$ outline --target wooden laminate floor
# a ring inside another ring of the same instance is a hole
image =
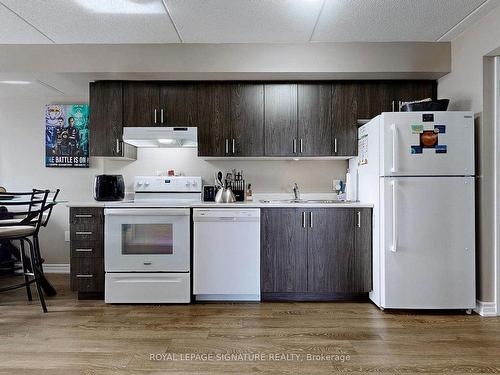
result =
[[[43,314],[37,300],[27,303],[24,290],[0,294],[0,374],[89,374],[242,373],[258,372],[267,373],[318,374],[335,372],[418,373],[500,373],[500,318],[483,318],[477,315],[467,316],[462,313],[430,313],[382,312],[370,303],[286,303],[204,304],[160,306],[140,305],[106,305],[101,301],[77,301],[74,293],[69,290],[69,278],[65,275],[48,275],[59,291],[58,297],[48,299],[49,314]]]

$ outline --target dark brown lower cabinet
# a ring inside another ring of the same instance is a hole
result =
[[[99,207],[72,207],[70,210],[70,248],[71,246],[70,274],[71,290],[78,292],[78,299],[103,299],[104,293],[104,209]]]
[[[300,212],[294,208],[272,208],[261,210],[261,292],[307,292],[307,260],[303,255],[303,249],[307,247],[307,232],[303,226],[303,219]]]
[[[370,291],[372,286],[372,274],[371,269],[372,255],[371,220],[372,210],[368,208],[315,208],[311,209],[293,208],[272,208],[261,210],[261,291],[263,300],[332,300],[359,296]]]

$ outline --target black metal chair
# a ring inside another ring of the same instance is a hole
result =
[[[50,191],[46,190],[34,190],[31,192],[12,193],[6,192],[0,192],[0,206],[9,207],[14,208],[8,212],[13,217],[12,219],[0,220],[0,240],[16,241],[20,241],[21,247],[19,258],[22,264],[24,279],[24,283],[9,286],[0,288],[0,292],[25,287],[27,292],[28,300],[32,300],[30,284],[35,283],[43,311],[47,312],[45,300],[41,289],[40,280],[43,275],[42,273],[41,259],[39,255],[38,240],[39,229],[44,224],[44,212],[47,208],[47,199]],[[26,254],[26,248],[24,244],[28,244],[29,258]],[[30,264],[30,270],[28,270],[28,259]]]

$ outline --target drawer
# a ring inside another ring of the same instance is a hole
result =
[[[71,257],[82,258],[103,258],[104,256],[103,241],[71,241]]]
[[[78,225],[82,224],[87,226],[91,224],[98,226],[102,225],[104,216],[103,208],[89,207],[70,207],[70,225]]]
[[[102,223],[95,224],[97,223],[88,222],[88,223],[71,224],[70,229],[70,240],[77,242],[90,242],[88,241],[97,242],[103,242],[104,238],[103,235],[103,231],[104,227]]]
[[[190,290],[190,273],[111,273],[107,272],[105,276],[105,303],[112,303],[189,303],[191,299]]]
[[[73,290],[80,292],[104,292],[104,261],[100,258],[71,258],[71,278]]]

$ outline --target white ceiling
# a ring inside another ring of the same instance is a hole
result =
[[[460,32],[460,25],[466,25],[498,4],[500,0],[49,0],[0,0],[0,43],[9,44],[31,43],[35,44],[56,43],[61,44],[84,43],[246,43],[353,42],[362,41],[428,41],[449,40]]]
[[[482,4],[485,0],[360,0],[356,1],[346,0],[332,0],[326,2],[313,37],[313,41],[331,41],[348,42],[353,40],[360,41],[436,41],[449,30]]]

